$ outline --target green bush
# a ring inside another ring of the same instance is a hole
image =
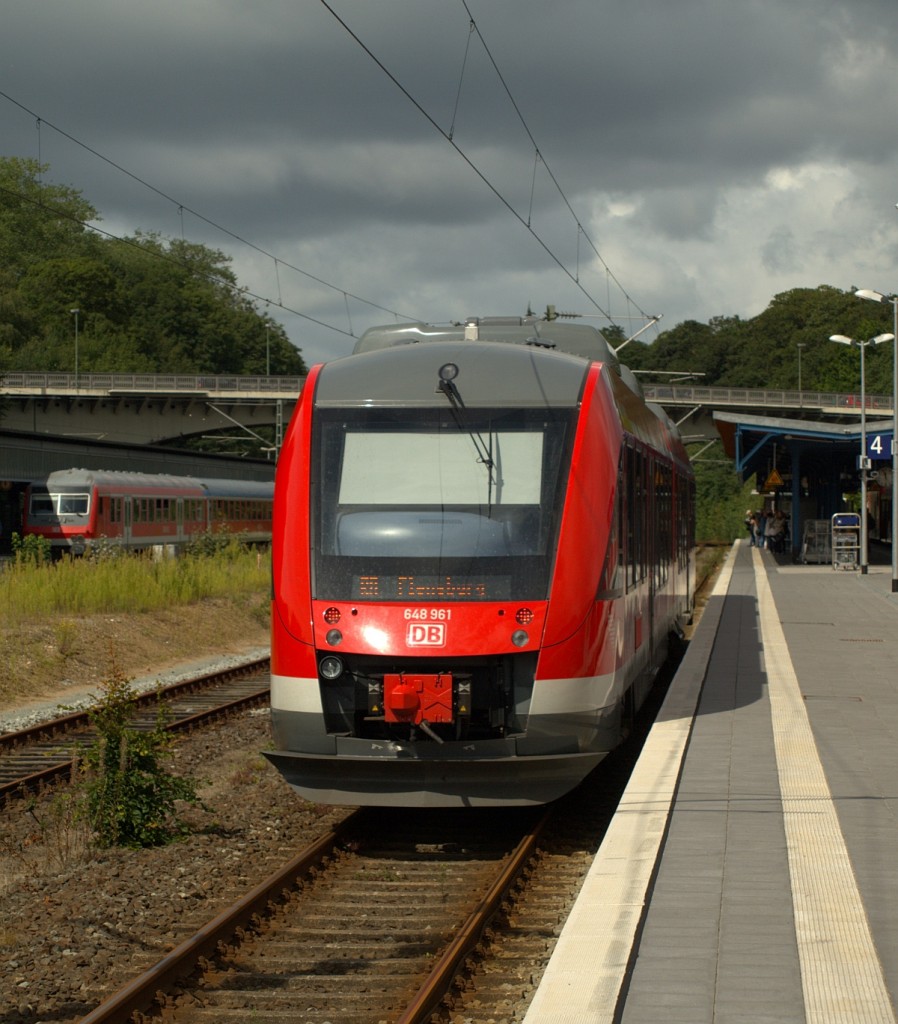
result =
[[[29,564],[42,565],[50,563],[52,557],[50,541],[44,537],[29,534],[23,538],[16,531],[11,534],[11,549],[16,563],[23,565]]]
[[[131,682],[115,669],[103,684],[102,695],[89,714],[99,736],[83,756],[88,821],[99,846],[140,848],[164,845],[189,831],[178,814],[178,802],[200,804],[194,782],[168,773],[160,763],[173,739],[165,730],[165,710],[161,704],[154,728],[149,731],[138,731],[129,726],[134,710]]]

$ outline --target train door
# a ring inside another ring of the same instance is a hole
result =
[[[122,510],[122,543],[126,546],[130,546],[132,538],[132,499],[129,495],[122,498],[123,505]]]

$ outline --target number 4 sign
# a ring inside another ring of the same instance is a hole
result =
[[[890,458],[892,453],[892,439],[893,435],[890,431],[889,433],[884,433],[868,435],[867,442],[867,454],[869,458],[881,460]]]

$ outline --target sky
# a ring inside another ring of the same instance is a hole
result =
[[[0,155],[34,158],[48,165],[47,180],[75,187],[100,213],[102,230],[121,236],[143,231],[202,243],[223,252],[258,309],[280,322],[309,365],[347,355],[366,327],[405,319],[435,323],[555,309],[582,315],[600,329],[613,322],[647,342],[685,320],[756,316],[778,292],[823,284],[898,292],[898,14],[894,0],[342,0],[77,0],[5,0],[0,51]]]

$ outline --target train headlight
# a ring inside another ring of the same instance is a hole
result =
[[[337,629],[332,629],[327,632],[325,638],[327,643],[331,646],[337,646],[342,642],[343,636],[341,631]]]
[[[319,671],[322,678],[329,681],[337,680],[343,674],[344,668],[343,661],[338,657],[329,655],[322,658],[319,664]]]
[[[529,635],[527,631],[523,630],[515,630],[512,635],[511,639],[513,644],[518,647],[525,647],[529,642]]]

